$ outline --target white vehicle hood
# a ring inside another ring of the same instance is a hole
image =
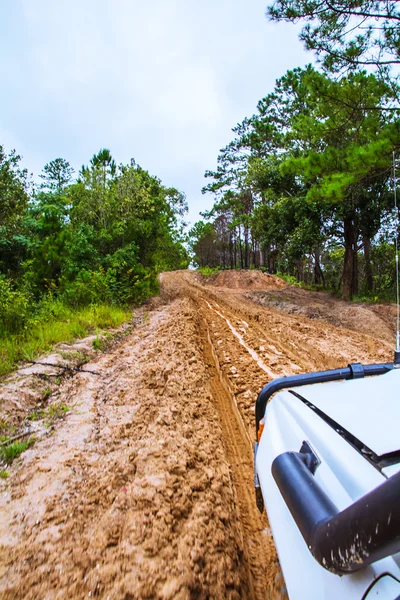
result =
[[[384,375],[359,379],[328,383],[308,385],[291,389],[331,418],[342,428],[348,431],[376,454],[380,456],[400,450],[400,369],[396,369]]]

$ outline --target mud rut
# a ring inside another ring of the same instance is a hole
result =
[[[45,437],[23,455],[22,461],[12,467],[9,479],[0,482],[0,598],[41,598],[45,599],[98,597],[107,599],[176,598],[285,598],[285,589],[266,516],[259,514],[254,501],[251,445],[254,434],[254,400],[261,387],[273,377],[311,370],[337,367],[355,360],[369,362],[391,359],[391,346],[378,339],[258,306],[238,292],[207,287],[193,274],[179,272],[162,275],[162,298],[157,309],[150,311],[150,319],[116,347],[86,366],[102,373],[102,378],[83,373],[63,383],[56,400],[66,402],[72,409],[51,436]]]

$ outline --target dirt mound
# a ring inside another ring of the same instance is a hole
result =
[[[252,291],[246,293],[246,297],[264,307],[274,308],[291,315],[299,315],[329,323],[337,327],[351,330],[369,335],[373,334],[374,338],[379,338],[393,344],[395,337],[395,307],[390,305],[381,305],[350,303],[323,292],[317,291],[309,291],[296,287],[288,286],[285,290],[265,292],[261,291]]]
[[[225,271],[221,271],[214,275],[203,277],[202,283],[208,285],[221,288],[226,288],[234,290],[256,290],[279,289],[286,287],[285,281],[276,276],[272,275],[256,270],[242,270],[238,271],[234,270],[227,270]]]

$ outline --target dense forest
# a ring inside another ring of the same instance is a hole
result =
[[[399,89],[395,70],[400,61],[399,13],[394,2],[335,2],[328,5],[306,0],[277,1],[267,9],[270,20],[305,22],[300,36],[307,48],[315,50],[321,69],[310,66],[290,70],[276,81],[275,88],[258,102],[255,114],[245,118],[233,128],[234,139],[219,153],[217,170],[204,173],[208,181],[202,192],[214,195],[214,206],[191,228],[189,242],[197,266],[225,268],[258,268],[295,277],[298,281],[335,291],[350,299],[358,295],[391,299],[394,293],[395,275],[394,239],[398,226],[398,215],[394,208],[395,175],[393,166],[400,148]]]
[[[83,165],[76,179],[69,163],[61,157],[51,161],[43,167],[40,185],[33,184],[26,169],[20,168],[20,157],[13,151],[9,153],[0,145],[0,356],[4,371],[20,356],[21,338],[35,333],[36,340],[32,352],[47,345],[39,342],[44,336],[49,344],[69,335],[83,334],[93,326],[109,325],[126,318],[126,313],[116,308],[139,304],[158,290],[157,274],[164,270],[184,268],[190,261],[182,242],[182,218],[187,209],[185,196],[176,189],[163,186],[161,181],[131,160],[130,164],[117,166],[108,149],[103,149],[93,156],[88,166]],[[51,339],[51,321],[72,323],[72,330],[55,332]],[[29,345],[23,344],[28,357]]]

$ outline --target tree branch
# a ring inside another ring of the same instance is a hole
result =
[[[361,12],[342,9],[337,8],[333,6],[330,2],[326,1],[328,8],[337,14],[344,15],[369,18],[382,19],[388,19],[393,20],[400,21],[400,16],[393,16],[388,13],[387,14],[373,13],[367,13]]]

